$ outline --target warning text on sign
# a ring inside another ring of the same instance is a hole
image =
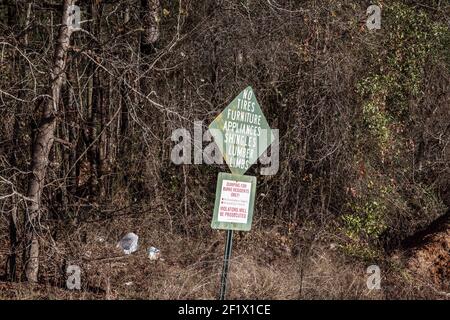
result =
[[[224,222],[241,223],[246,224],[248,220],[248,213],[250,201],[250,196],[252,183],[247,182],[226,180],[222,180],[221,195],[218,216],[218,222]]]

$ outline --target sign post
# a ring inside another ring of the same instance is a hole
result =
[[[211,228],[216,229],[228,230],[226,241],[219,299],[224,301],[226,294],[228,273],[232,249],[233,231],[250,231],[252,223],[256,190],[256,177],[244,175],[251,165],[255,163],[262,154],[274,140],[274,136],[264,116],[251,87],[247,87],[222,111],[210,125],[209,129],[232,174],[220,172],[217,180],[215,204]]]
[[[224,262],[221,279],[221,284],[219,296],[219,300],[224,300],[225,298],[226,293],[227,289],[227,279],[229,267],[229,261],[231,256],[232,248],[233,230],[227,230],[227,236],[225,249],[224,256]]]

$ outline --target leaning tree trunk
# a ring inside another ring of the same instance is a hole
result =
[[[47,167],[49,159],[49,154],[54,141],[54,134],[57,122],[58,103],[60,99],[61,88],[65,80],[65,70],[67,53],[73,28],[67,25],[68,18],[70,14],[69,7],[75,4],[76,0],[65,0],[63,8],[62,21],[55,51],[53,69],[51,75],[51,90],[50,94],[51,98],[45,103],[40,123],[37,129],[36,137],[32,146],[32,157],[31,170],[32,174],[29,181],[27,195],[30,200],[28,208],[25,212],[25,234],[24,263],[26,279],[30,282],[37,282],[39,265],[39,220],[41,208],[41,197],[43,190]]]

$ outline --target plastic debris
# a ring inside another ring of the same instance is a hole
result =
[[[122,249],[125,254],[130,254],[138,250],[138,237],[136,234],[132,233],[128,233],[121,239],[117,245],[117,247]]]
[[[148,250],[148,256],[150,260],[158,260],[160,257],[160,250],[152,246]]]
[[[126,286],[130,286],[134,284],[131,280],[130,282],[127,282],[123,284]]]

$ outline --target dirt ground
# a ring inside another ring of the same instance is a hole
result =
[[[450,296],[450,220],[447,213],[446,221],[441,221],[438,226],[433,226],[421,235],[417,241],[412,243],[412,248],[410,248],[410,257],[407,263],[407,268],[426,281],[429,281],[434,287],[439,289],[442,293],[447,291],[447,296]]]
[[[92,223],[57,236],[55,243],[44,245],[45,256],[40,272],[40,283],[36,285],[21,283],[0,282],[0,299],[213,299],[217,297],[222,264],[225,235],[224,231],[211,231],[202,239],[178,232],[162,232],[163,228],[143,229],[144,222],[138,219],[133,223],[123,218],[107,225]],[[335,245],[324,240],[319,240],[305,247],[303,241],[298,241],[298,234],[282,236],[276,227],[270,230],[254,230],[248,233],[237,233],[235,238],[230,272],[229,299],[412,299],[449,299],[449,230],[436,234],[419,246],[399,252],[380,263],[382,280],[380,290],[369,290],[366,285],[367,279],[366,268],[370,263],[345,257]],[[140,237],[138,251],[130,255],[123,255],[116,245],[122,231],[135,230]],[[78,265],[81,270],[81,290],[67,290],[65,269],[70,265]],[[161,249],[161,260],[149,261],[145,251],[150,245]],[[1,266],[5,266],[5,255],[2,251]],[[58,239],[70,239],[59,243]],[[109,233],[105,230],[116,230]]]

